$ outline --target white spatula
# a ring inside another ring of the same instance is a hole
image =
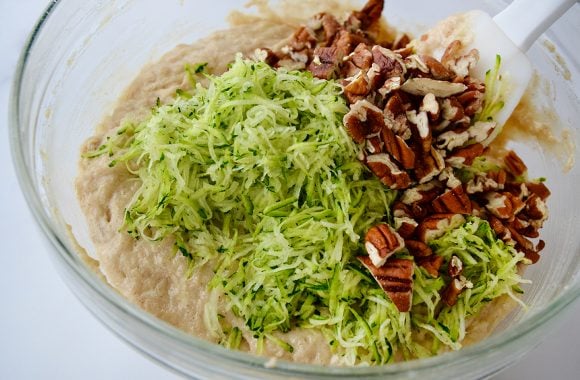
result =
[[[480,79],[484,79],[486,70],[494,67],[496,54],[501,55],[501,74],[508,84],[504,99],[504,105],[495,118],[500,127],[505,123],[519,102],[532,76],[532,66],[525,53],[531,46],[534,41],[574,4],[577,0],[514,0],[505,10],[492,18],[487,13],[480,11],[470,12],[473,35],[473,40],[470,46],[478,49],[480,53],[480,59],[476,70],[471,74]],[[496,128],[497,134],[502,128]],[[490,141],[496,136],[491,136]]]

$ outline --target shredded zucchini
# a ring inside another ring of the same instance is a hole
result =
[[[466,274],[477,287],[461,296],[458,307],[440,310],[439,292],[444,285],[444,278],[432,279],[420,269],[415,270],[414,305],[411,313],[400,313],[355,256],[365,253],[360,238],[371,226],[389,219],[389,207],[397,193],[387,189],[357,160],[358,148],[343,128],[342,119],[348,109],[336,82],[316,79],[308,72],[276,70],[264,63],[245,60],[238,56],[227,72],[220,76],[205,75],[209,82],[207,88],[198,83],[190,92],[178,91],[173,104],[157,105],[147,119],[139,123],[126,123],[94,152],[89,152],[86,157],[109,155],[111,166],[123,164],[141,183],[126,209],[124,229],[134,237],[155,241],[167,238],[175,240],[176,253],[189,258],[191,274],[202,265],[211,265],[215,273],[208,286],[210,297],[203,312],[206,326],[216,340],[228,347],[237,348],[247,339],[254,337],[259,351],[268,341],[292,353],[293,349],[283,334],[295,328],[318,329],[327,339],[339,364],[378,364],[435,353],[414,340],[413,333],[417,328],[432,332],[437,343],[457,348],[464,332],[464,321],[490,299],[508,293],[520,281],[515,266],[523,258],[495,238],[486,222],[472,218],[462,227],[433,242],[434,250],[447,259],[461,247],[466,258]],[[243,325],[231,326],[223,316],[229,313],[236,315]],[[199,72],[205,65],[189,66],[188,76]]]

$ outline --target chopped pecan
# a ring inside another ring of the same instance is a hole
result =
[[[454,59],[448,61],[447,66],[448,69],[456,74],[458,77],[463,78],[468,76],[471,69],[476,66],[479,59],[479,53],[477,49],[472,49],[466,54],[458,57]]]
[[[453,254],[449,262],[447,270],[449,276],[453,278],[458,276],[462,274],[463,268],[463,264],[461,260],[458,256],[454,255]]]
[[[421,184],[425,183],[431,180],[438,175],[445,167],[445,162],[442,155],[437,149],[431,148],[430,154],[422,157],[417,164],[415,170],[415,174],[418,180]]]
[[[335,41],[332,46],[336,47],[338,60],[342,61],[344,57],[345,57],[352,53],[358,44],[370,42],[366,38],[358,34],[352,33],[345,30],[341,30],[335,38]]]
[[[511,236],[510,230],[505,226],[501,220],[492,215],[488,216],[488,221],[490,225],[496,234],[496,236],[502,240],[507,243],[512,244],[513,240]]]
[[[425,218],[417,227],[417,233],[420,240],[426,243],[433,239],[440,237],[449,230],[459,226],[465,222],[465,218],[460,214],[434,214]]]
[[[373,264],[378,267],[382,266],[384,264],[388,257],[401,250],[406,246],[403,239],[393,228],[386,224],[380,224],[370,228],[367,232],[365,239],[365,247]]]
[[[401,78],[399,77],[392,77],[388,79],[383,83],[383,84],[378,90],[379,94],[383,96],[385,96],[394,91],[399,89],[401,85]]]
[[[440,213],[465,214],[470,214],[472,210],[470,199],[464,191],[462,185],[458,185],[434,199],[432,205],[435,212]]]
[[[429,69],[430,72],[434,79],[448,81],[452,79],[453,75],[445,66],[432,56],[426,55],[420,55],[423,61]]]
[[[418,224],[415,220],[407,216],[401,216],[399,217],[395,216],[394,219],[395,228],[401,237],[405,239],[409,239],[413,234]]]
[[[343,122],[347,130],[355,142],[362,143],[368,135],[380,132],[385,127],[383,115],[382,111],[371,103],[366,100],[360,100],[350,107],[350,111],[344,116]]]
[[[472,194],[491,191],[500,190],[504,189],[507,177],[505,170],[501,169],[497,171],[491,171],[486,173],[476,174],[472,179],[467,182],[466,187],[466,191],[468,194]]]
[[[392,49],[394,50],[403,49],[411,42],[411,38],[405,33],[398,35],[395,39],[393,43]]]
[[[361,263],[367,268],[400,312],[407,312],[411,309],[412,301],[413,271],[414,267],[412,260],[391,258],[381,267],[375,267],[368,256],[357,257]]]
[[[497,123],[493,121],[489,121],[485,122],[481,121],[478,121],[472,125],[468,130],[470,140],[477,143],[482,143],[492,132],[496,127]]]
[[[337,48],[332,46],[330,47],[317,47],[314,51],[314,57],[312,61],[307,68],[315,77],[323,79],[331,79],[335,73],[338,68],[339,62],[339,58]]]
[[[414,109],[406,112],[406,116],[410,123],[415,126],[416,134],[415,132],[416,139],[420,145],[422,153],[429,153],[432,148],[432,134],[431,130],[429,126],[429,122],[427,114],[424,110],[417,113]]]
[[[448,155],[445,161],[453,167],[457,167],[468,166],[472,164],[474,159],[482,155],[484,151],[484,146],[480,143],[476,143],[455,150]]]
[[[443,257],[438,255],[431,255],[426,257],[418,257],[415,259],[418,265],[424,268],[431,276],[435,278],[439,276],[439,272],[440,268],[443,263]]]
[[[422,57],[416,54],[411,54],[413,55],[410,55],[404,59],[405,67],[409,70],[417,70],[423,73],[428,73],[430,72],[429,68],[424,61]]]
[[[426,244],[420,241],[407,239],[409,240],[405,240],[405,245],[409,251],[410,254],[417,258],[418,257],[424,257],[432,255],[433,253],[432,249]]]
[[[355,66],[363,70],[369,70],[373,62],[373,56],[369,48],[366,44],[362,43],[357,46],[353,52],[348,58],[353,62]]]
[[[324,32],[324,43],[329,44],[334,38],[342,28],[342,25],[338,22],[334,16],[328,13],[322,13],[314,17],[315,19],[319,19]]]
[[[424,96],[429,93],[431,93],[438,97],[444,98],[461,93],[468,88],[462,83],[455,83],[427,78],[410,78],[405,81],[401,87],[401,90],[414,95]]]
[[[388,128],[383,128],[381,134],[386,152],[392,155],[395,160],[405,169],[411,169],[415,167],[415,154],[414,152],[401,137],[395,135],[393,131],[387,127]]]
[[[317,41],[314,33],[309,27],[305,26],[301,26],[292,36],[289,43],[291,48],[295,51],[299,51],[307,49],[311,49],[315,46]]]
[[[528,221],[518,217],[516,217],[509,225],[513,227],[517,231],[524,236],[530,238],[535,238],[539,237],[539,232],[537,228]]]
[[[451,68],[455,61],[460,55],[463,48],[463,44],[458,40],[453,40],[447,47],[442,56],[441,61],[442,64],[449,69]]]
[[[458,186],[462,186],[462,182],[456,177],[454,173],[453,168],[449,167],[445,167],[447,168],[443,169],[438,178],[441,182],[445,183],[445,187],[452,189]]]
[[[355,102],[363,98],[369,93],[370,89],[369,83],[367,78],[363,71],[360,71],[353,77],[345,79],[346,85],[343,86],[343,90],[344,94],[347,98],[350,104],[357,103]]]
[[[510,173],[515,177],[521,176],[527,172],[527,167],[519,156],[512,150],[508,152],[504,158],[504,162],[507,170]]]
[[[367,165],[376,176],[386,185],[393,189],[406,189],[411,183],[411,179],[408,173],[400,169],[390,158],[389,154],[375,154],[367,157]]]
[[[484,97],[484,93],[476,90],[469,90],[456,97],[464,109],[464,114],[470,117],[481,111],[483,105]]]
[[[484,195],[487,202],[485,206],[487,210],[497,217],[501,219],[513,220],[515,216],[525,207],[525,203],[517,197],[508,192],[490,192]]]
[[[442,294],[442,299],[446,305],[450,306],[454,306],[457,302],[459,296],[465,288],[472,288],[473,284],[467,280],[462,275],[457,278],[453,278],[449,284],[445,289]]]
[[[451,151],[456,148],[464,146],[469,140],[469,131],[464,131],[460,132],[452,130],[440,134],[437,138],[436,143],[437,148],[441,149],[445,149]]]
[[[384,6],[384,0],[369,0],[365,5],[360,11],[354,11],[350,14],[360,21],[360,28],[364,30],[369,28],[373,24],[379,20],[382,14]]]
[[[381,153],[383,150],[383,144],[379,136],[375,135],[366,139],[365,144],[366,144],[365,148],[368,153],[370,154],[374,154]]]
[[[513,226],[508,225],[507,228],[509,229],[511,236],[516,243],[515,245],[515,249],[523,253],[527,259],[531,261],[532,264],[536,263],[540,257],[539,252],[544,248],[545,244],[541,239],[536,247],[534,247],[533,243],[520,234]]]
[[[530,218],[529,222],[531,227],[536,230],[542,227],[544,222],[548,219],[548,210],[545,201],[535,194],[532,194],[526,201],[526,206],[523,212],[526,216]],[[534,235],[529,237],[535,237]]]
[[[457,122],[465,117],[465,113],[464,112],[463,107],[455,97],[451,97],[443,100],[442,105],[442,116],[445,121],[453,122]]]
[[[432,93],[427,93],[423,98],[420,106],[419,111],[423,111],[427,113],[431,121],[439,119],[441,109],[438,102],[436,98]]]
[[[402,77],[406,71],[404,63],[401,58],[401,57],[392,51],[378,45],[374,45],[371,50],[373,57],[373,65],[372,65],[368,75],[371,82],[371,87],[375,89],[379,88],[385,80],[394,77]]]
[[[408,189],[403,193],[400,199],[403,204],[410,205],[415,203],[422,204],[430,202],[434,199],[441,193],[441,189],[434,180]]]
[[[545,201],[550,195],[551,194],[548,188],[541,182],[527,182],[525,185],[529,191],[530,192],[537,195],[541,199]]]

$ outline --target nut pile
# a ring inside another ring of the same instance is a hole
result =
[[[379,22],[384,5],[384,0],[370,0],[361,11],[352,12],[342,23],[328,13],[319,14],[294,33],[286,46],[276,53],[264,48],[262,58],[271,65],[310,70],[318,78],[340,80],[350,109],[344,118],[344,125],[354,141],[360,144],[360,159],[388,188],[401,190],[402,194],[393,206],[394,225],[383,224],[372,227],[366,234],[365,245],[368,255],[359,258],[402,313],[411,309],[414,262],[434,277],[439,277],[444,258],[433,253],[427,242],[466,222],[465,215],[473,215],[488,221],[499,238],[522,253],[534,264],[545,244],[541,239],[535,246],[530,239],[539,237],[538,231],[548,216],[545,200],[551,194],[542,182],[526,182],[527,167],[514,152],[510,152],[491,170],[469,170],[470,176],[458,175],[486,153],[486,148],[495,136],[496,123],[492,120],[479,120],[485,97],[485,83],[468,75],[480,58],[476,49],[465,52],[460,40],[454,41],[446,49],[440,60],[428,55],[416,54],[406,34],[391,44],[377,44],[373,37]],[[463,266],[458,257],[453,257],[447,267],[449,282],[442,294],[443,301],[450,306],[455,304],[461,291],[473,285],[461,275]],[[397,253],[407,251],[414,260],[391,257]]]

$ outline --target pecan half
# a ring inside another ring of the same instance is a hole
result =
[[[471,202],[467,195],[464,191],[462,185],[458,185],[434,199],[432,205],[435,212],[440,213],[465,214],[470,214],[472,210],[471,206]]]
[[[412,304],[412,296],[413,274],[414,265],[412,260],[391,258],[381,267],[375,267],[368,256],[357,257],[361,263],[366,267],[400,312],[406,312],[410,311]]]
[[[527,167],[519,156],[512,150],[508,152],[504,158],[504,162],[507,170],[509,172],[515,177],[521,176],[527,172]]]
[[[402,238],[393,228],[386,224],[381,224],[372,227],[368,230],[365,239],[365,247],[373,264],[378,267],[382,266],[389,257],[395,253],[403,249],[405,246],[404,240]]]

